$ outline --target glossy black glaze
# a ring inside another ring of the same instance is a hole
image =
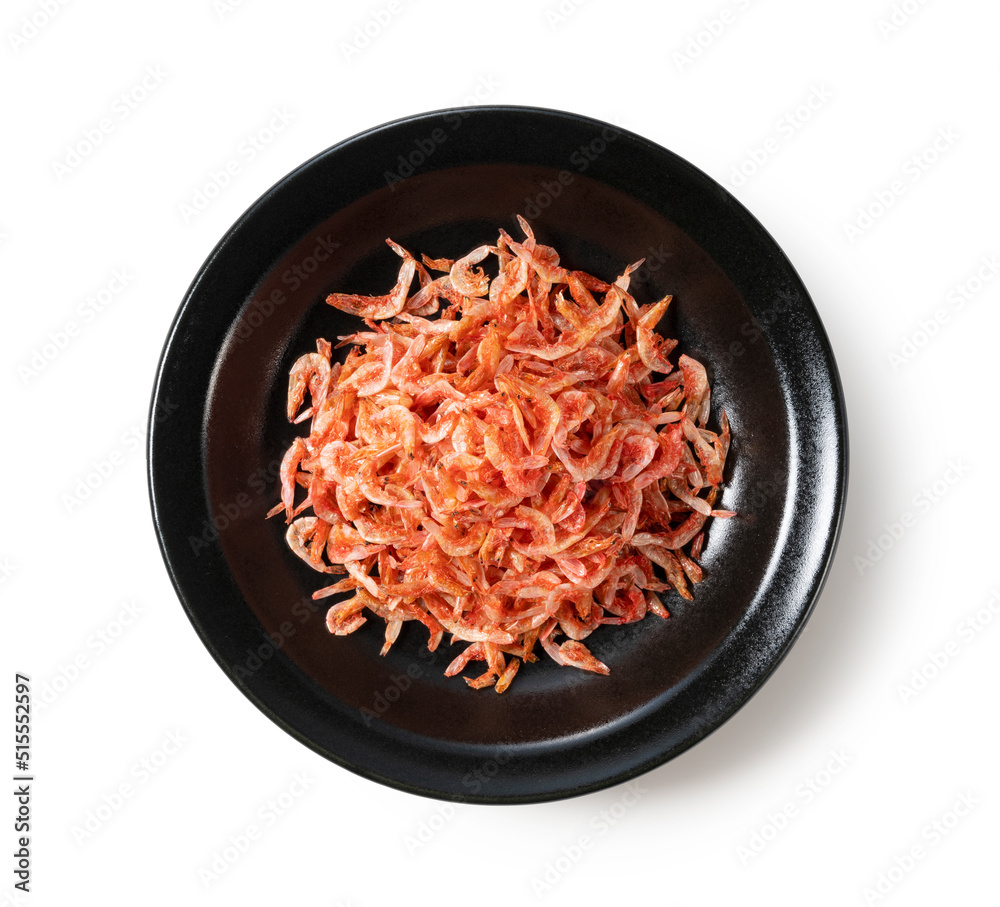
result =
[[[585,793],[628,779],[672,758],[709,734],[750,698],[787,652],[816,601],[836,545],[847,490],[846,414],[833,355],[814,306],[791,264],[759,223],[724,189],[684,160],[643,138],[577,115],[527,108],[493,107],[428,113],[374,129],[327,150],[289,175],[251,207],[214,250],[189,289],[165,344],[153,394],[148,453],[153,517],[170,577],[194,627],[227,676],[276,724],[327,758],[367,777],[417,794],[494,804],[539,801]],[[333,340],[359,324],[321,302],[328,291],[383,293],[392,286],[398,264],[384,237],[433,256],[456,257],[504,229],[516,234],[518,212],[529,217],[541,241],[556,246],[566,263],[610,280],[631,260],[647,257],[631,288],[641,303],[676,296],[662,329],[707,366],[714,389],[712,427],[725,406],[735,435],[721,505],[740,515],[712,525],[702,560],[707,573],[691,604],[669,595],[670,618],[597,631],[587,643],[613,670],[609,678],[557,667],[546,659],[525,667],[502,697],[441,675],[461,644],[427,654],[425,630],[409,623],[387,658],[378,657],[383,625],[375,619],[349,638],[330,637],[322,621],[328,601],[312,604],[311,593],[325,582],[285,549],[282,522],[263,518],[278,497],[275,466],[300,427],[289,426],[283,413],[288,367],[322,335]]]

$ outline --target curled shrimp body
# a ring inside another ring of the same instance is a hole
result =
[[[396,284],[391,292],[383,296],[361,296],[349,294],[330,294],[326,300],[328,304],[351,314],[370,319],[382,319],[392,317],[402,312],[407,300],[407,294],[416,270],[416,261],[390,240],[386,241],[404,260],[399,271]]]
[[[310,393],[313,410],[322,405],[329,383],[331,373],[330,362],[330,345],[321,339],[318,343],[319,352],[302,355],[295,363],[290,373],[287,401],[287,416],[289,421],[294,421],[302,406],[306,390]],[[313,414],[311,409],[308,414]]]
[[[481,297],[487,295],[489,288],[489,278],[482,269],[472,267],[482,261],[493,250],[490,246],[484,245],[475,249],[467,255],[454,262],[450,270],[451,285],[461,294],[472,297]]]
[[[655,332],[656,325],[660,322],[672,300],[672,296],[668,295],[653,306],[643,315],[638,320],[636,331],[638,355],[645,366],[652,371],[666,374],[673,370],[673,365],[665,358],[676,346],[676,340],[668,340]]]

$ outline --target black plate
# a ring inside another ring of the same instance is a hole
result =
[[[166,341],[154,389],[149,438],[149,478],[154,521],[172,582],[202,641],[235,684],[279,726],[330,760],[384,784],[432,797],[495,803],[542,801],[596,790],[645,772],[692,746],[730,717],[762,684],[795,640],[816,600],[836,546],[845,498],[847,463],[846,414],[834,359],[816,310],[791,264],[759,223],[719,185],[676,155],[634,134],[579,116],[539,109],[496,107],[433,112],[375,128],[329,149],[294,171],[255,203],[219,243],[191,285]],[[587,644],[613,671],[608,677],[557,667],[547,659],[525,667],[503,696],[441,676],[458,647],[426,653],[426,631],[409,623],[388,657],[379,658],[383,623],[375,619],[349,638],[331,637],[309,595],[325,581],[285,549],[282,522],[263,518],[277,499],[277,463],[296,432],[282,415],[289,367],[314,341],[353,331],[352,320],[321,302],[327,292],[385,293],[394,282],[398,260],[385,245],[387,235],[414,251],[452,258],[495,238],[499,225],[514,233],[518,212],[528,217],[542,241],[560,250],[564,263],[611,280],[628,262],[647,257],[632,289],[641,303],[674,293],[667,331],[708,368],[713,388],[712,426],[725,406],[735,434],[722,504],[740,516],[712,524],[702,560],[708,576],[689,603],[670,597],[671,618],[597,631]],[[234,752],[253,742],[233,741]]]

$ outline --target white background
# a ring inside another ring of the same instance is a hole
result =
[[[995,904],[999,786],[996,723],[1000,602],[991,478],[998,434],[991,404],[996,376],[1000,66],[995,55],[1000,9],[984,0],[873,2],[810,4],[779,0],[644,4],[634,0],[491,4],[398,0],[368,45],[345,50],[383,4],[189,0],[163,5],[72,1],[48,17],[41,1],[10,0],[0,13],[3,161],[0,177],[0,273],[5,315],[0,337],[5,426],[2,530],[3,700],[13,712],[13,671],[31,675],[35,694],[32,895],[13,892],[13,798],[0,803],[0,904],[352,904],[457,902],[739,904]],[[521,103],[575,111],[627,127],[679,153],[732,190],[777,238],[810,289],[837,353],[851,418],[851,492],[838,555],[809,627],[767,686],[725,726],[683,756],[624,788],[539,806],[455,808],[378,786],[326,762],[272,726],[219,671],[189,624],[166,578],[149,517],[141,437],[160,347],[191,277],[233,220],[282,175],[329,145],[392,118],[468,102]],[[185,218],[182,207],[232,158],[242,169],[202,213]],[[271,121],[276,107],[291,121],[252,161],[237,148]],[[75,167],[68,152],[106,117],[112,129]],[[262,830],[244,854],[225,849],[253,823]],[[150,73],[146,95],[132,109],[120,102]],[[105,305],[87,302],[109,286],[121,288]],[[98,487],[83,501],[74,492],[89,477]],[[111,809],[122,783],[132,794]]]

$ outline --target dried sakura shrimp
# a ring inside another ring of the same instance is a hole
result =
[[[710,389],[703,365],[681,354],[676,370],[667,358],[677,344],[654,332],[672,298],[642,306],[627,292],[634,263],[612,283],[561,266],[556,251],[537,242],[527,222],[519,219],[526,238],[519,243],[501,229],[495,246],[482,245],[458,260],[417,258],[388,239],[402,262],[395,287],[385,296],[329,295],[328,304],[366,320],[366,330],[338,339],[352,346],[344,363],[331,362],[331,344],[324,340],[294,364],[289,381],[288,419],[311,422],[308,437],[297,437],[281,463],[281,502],[270,514],[285,512],[290,549],[318,572],[347,575],[313,594],[315,599],[351,592],[328,610],[327,627],[336,635],[353,633],[371,612],[386,621],[384,655],[408,620],[425,624],[432,652],[446,634],[468,644],[444,672],[451,677],[478,660],[487,668],[467,684],[505,691],[522,663],[536,661],[538,645],[557,663],[603,674],[610,672],[581,642],[600,626],[670,616],[659,595],[672,589],[687,600],[703,573],[698,563],[708,517],[730,517],[732,512],[716,509],[731,432],[724,411],[719,432],[709,431]],[[499,263],[493,280],[478,265],[492,255]],[[297,485],[307,493],[297,504]]]

